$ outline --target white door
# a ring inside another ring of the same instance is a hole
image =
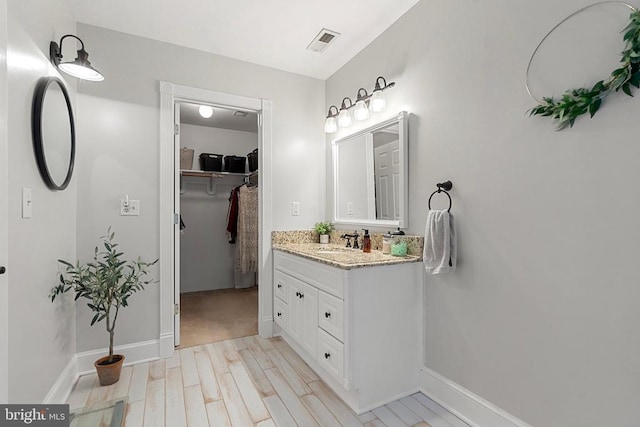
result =
[[[8,403],[8,280],[5,271],[7,267],[8,253],[8,134],[7,126],[8,122],[7,95],[6,51],[7,39],[6,34],[7,22],[6,17],[7,5],[5,0],[0,0],[0,111],[0,403]]]
[[[180,104],[175,102],[174,109],[174,201],[174,211],[178,216],[177,221],[174,219],[174,258],[173,262],[174,268],[174,345],[177,346],[180,344],[180,215],[180,128]]]
[[[396,140],[375,148],[375,166],[376,188],[376,203],[377,213],[376,218],[382,220],[399,220],[399,141]]]

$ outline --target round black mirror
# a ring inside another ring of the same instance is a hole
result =
[[[75,152],[75,131],[73,114],[69,95],[66,88],[60,79],[56,77],[43,77],[38,81],[35,92],[32,113],[32,134],[35,153],[39,171],[46,185],[53,190],[64,190],[68,185],[71,179],[74,166]]]

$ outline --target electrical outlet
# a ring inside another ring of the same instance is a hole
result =
[[[299,216],[300,214],[300,203],[298,202],[292,202],[292,216]]]
[[[32,210],[32,190],[29,188],[23,188],[22,195],[22,218],[32,218],[33,213]]]
[[[121,203],[120,214],[122,216],[140,216],[140,200],[129,200],[127,206],[127,202],[125,199],[121,199]]]

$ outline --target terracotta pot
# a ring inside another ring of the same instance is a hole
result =
[[[101,364],[108,360],[109,356],[106,356],[99,359],[94,363],[95,368],[96,368],[100,384],[100,385],[104,386],[109,385],[116,383],[119,379],[122,367],[125,357],[122,355],[115,354],[114,357],[115,362],[110,364]]]

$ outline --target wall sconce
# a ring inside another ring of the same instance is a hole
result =
[[[104,81],[104,76],[92,66],[88,59],[88,54],[85,50],[83,41],[75,35],[67,34],[62,37],[59,44],[54,41],[50,41],[50,60],[59,69],[70,75],[84,80],[95,81]],[[81,42],[81,49],[77,51],[77,58],[71,62],[61,62],[63,57],[62,52],[62,48],[63,40],[68,37],[72,37]]]
[[[338,123],[339,127],[345,128],[350,126],[352,122],[351,117],[349,110],[351,108],[354,106],[350,98],[346,97],[343,98],[340,110],[338,117]],[[346,105],[346,101],[349,101],[349,106]]]
[[[331,105],[329,109],[327,117],[325,123],[325,133],[330,133],[328,134],[335,133],[337,130],[337,123],[335,117],[339,115],[338,109],[335,105]],[[335,113],[331,111],[334,109]]]
[[[371,94],[367,93],[366,89],[360,88],[357,93],[355,105],[349,97],[343,98],[340,110],[335,105],[331,105],[325,121],[325,133],[331,134],[337,131],[338,126],[342,128],[349,127],[352,123],[351,117],[349,109],[354,108],[354,119],[360,121],[370,118],[370,111],[375,112],[381,112],[385,110],[386,106],[386,102],[382,92],[387,89],[395,86],[395,82],[387,83],[384,77],[381,76],[376,79],[375,87]],[[335,117],[338,116],[337,123]]]

